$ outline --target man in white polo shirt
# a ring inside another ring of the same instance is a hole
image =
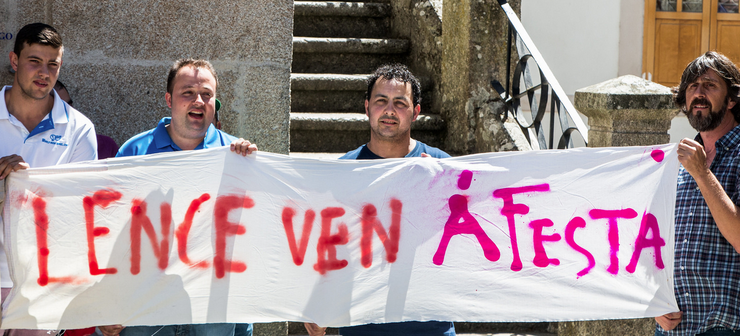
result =
[[[9,55],[11,65],[15,72],[13,85],[4,87],[0,92],[0,184],[4,183],[5,179],[11,172],[32,167],[41,167],[88,160],[95,160],[97,156],[97,147],[95,130],[90,120],[61,100],[53,89],[58,77],[62,61],[63,49],[61,35],[52,27],[42,23],[35,23],[24,26],[17,34],[14,49]],[[0,284],[3,301],[13,284],[9,277],[8,266],[4,249],[0,244]],[[49,335],[47,330],[9,330],[9,335]]]

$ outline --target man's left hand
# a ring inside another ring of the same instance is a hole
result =
[[[257,146],[249,141],[241,138],[231,143],[230,147],[231,151],[241,155],[245,156],[254,152],[258,150]]]

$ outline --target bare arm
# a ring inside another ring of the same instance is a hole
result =
[[[716,177],[710,170],[706,162],[706,154],[703,147],[696,141],[689,139],[684,139],[679,143],[678,150],[678,159],[691,176],[695,179],[700,190],[720,231],[726,240],[740,253],[740,209],[729,197]]]

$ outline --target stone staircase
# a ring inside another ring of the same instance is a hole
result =
[[[290,155],[294,157],[335,158],[369,141],[369,125],[364,112],[364,96],[366,89],[366,79],[378,66],[393,62],[410,64],[408,58],[412,45],[408,39],[394,38],[391,30],[392,0],[350,1],[343,2],[323,1],[295,1],[292,74],[291,75]],[[422,91],[422,113],[412,125],[412,137],[433,146],[442,148],[445,123],[431,107],[433,86],[428,79],[421,77]],[[457,323],[456,328],[459,335],[483,335],[497,333],[503,335],[555,335],[548,333],[548,323]],[[302,323],[290,322],[288,335],[307,335]],[[337,330],[330,328],[326,334],[337,334]]]
[[[364,97],[367,76],[381,65],[395,62],[406,63],[411,45],[407,39],[391,38],[391,22],[392,8],[389,0],[372,0],[376,2],[295,1],[292,74],[291,79],[291,104],[290,151],[292,156],[334,158],[369,141],[369,125],[364,112]],[[434,146],[441,146],[444,124],[437,113],[429,113],[430,85],[422,77],[422,114],[412,127],[412,137]]]

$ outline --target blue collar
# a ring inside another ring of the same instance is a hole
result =
[[[155,146],[159,149],[167,147],[170,147],[177,151],[183,150],[173,142],[166,128],[171,122],[171,117],[164,117],[159,122],[155,130],[153,135]],[[208,128],[203,142],[202,142],[194,149],[204,149],[222,146],[218,134],[219,131],[211,123]]]

